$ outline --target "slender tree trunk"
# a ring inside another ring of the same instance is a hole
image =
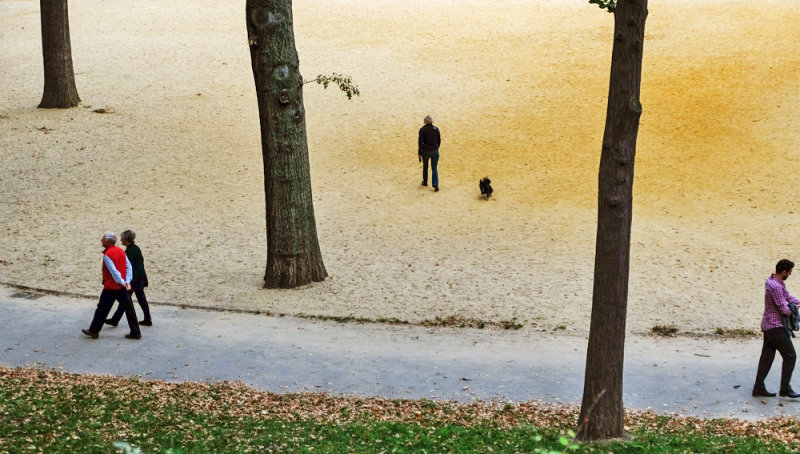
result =
[[[44,93],[38,108],[69,108],[78,105],[81,101],[78,94],[75,83],[71,51],[67,0],[40,0],[40,8],[44,73]]]
[[[260,117],[266,206],[267,258],[264,288],[291,288],[322,280],[327,276],[319,247],[313,206],[305,119],[302,95],[302,82],[293,32],[291,0],[246,0],[247,28]]]
[[[647,0],[619,0],[614,12],[615,26],[607,114],[599,172],[598,217],[592,310],[585,375],[584,391],[580,419],[579,439],[594,440],[622,437],[624,433],[624,411],[622,397],[624,350],[628,288],[634,164],[639,122],[642,109],[639,99],[645,23],[647,12]]]

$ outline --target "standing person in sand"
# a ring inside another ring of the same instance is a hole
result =
[[[791,378],[796,360],[796,353],[789,335],[782,323],[782,317],[791,315],[791,311],[788,305],[788,301],[800,306],[800,301],[791,295],[786,288],[784,282],[792,273],[794,263],[787,259],[782,259],[777,263],[775,272],[765,282],[765,307],[762,319],[761,326],[763,333],[763,345],[758,367],[757,375],[752,393],[753,397],[771,397],[776,395],[766,389],[765,380],[769,372],[777,349],[783,359],[779,392],[780,396],[795,398],[800,397],[799,393],[794,392],[790,385]]]
[[[140,339],[141,335],[135,312],[127,292],[131,288],[130,283],[132,276],[132,267],[124,251],[115,245],[118,237],[112,232],[106,231],[101,239],[101,243],[104,249],[103,255],[102,276],[103,289],[101,293],[99,302],[89,329],[82,329],[82,333],[96,340],[99,336],[99,332],[116,299],[125,310],[126,318],[130,328],[130,333],[124,336],[130,339]]]
[[[433,118],[428,114],[424,119],[424,125],[419,129],[418,148],[418,156],[420,161],[423,162],[423,173],[422,186],[428,186],[428,165],[429,159],[431,164],[432,184],[435,192],[439,190],[438,171],[437,169],[439,157],[439,149],[441,142],[441,137],[439,129],[433,125]]]
[[[144,289],[148,284],[147,276],[145,271],[143,257],[141,250],[134,242],[136,235],[134,231],[126,230],[120,234],[120,241],[125,247],[125,253],[132,267],[132,279],[130,282],[131,289],[127,291],[129,299],[135,293],[137,300],[143,311],[144,319],[139,321],[139,325],[152,326],[152,320]],[[105,320],[106,324],[116,327],[118,324],[125,310],[123,306],[119,305],[113,316],[109,319]]]

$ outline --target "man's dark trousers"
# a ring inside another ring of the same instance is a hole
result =
[[[764,382],[774,360],[776,349],[781,355],[783,360],[782,365],[780,391],[786,391],[791,389],[790,383],[796,360],[796,353],[788,333],[783,327],[776,327],[763,332],[764,337],[761,356],[759,362],[755,386],[765,390]]]
[[[89,329],[92,332],[96,333],[100,331],[115,301],[119,303],[120,307],[124,307],[127,321],[130,328],[130,334],[135,336],[141,334],[135,311],[125,288],[118,290],[103,289],[101,293],[99,302]]]

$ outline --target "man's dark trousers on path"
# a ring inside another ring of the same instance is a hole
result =
[[[796,352],[785,328],[772,328],[762,332],[764,337],[762,351],[758,366],[756,381],[756,386],[764,387],[764,383],[774,360],[776,349],[781,355],[783,360],[781,373],[780,390],[786,390],[791,389],[790,384],[796,361]]]
[[[103,289],[101,293],[99,302],[89,329],[92,333],[99,333],[115,301],[119,303],[121,308],[124,308],[127,321],[130,328],[130,334],[136,336],[141,334],[136,314],[131,300],[125,288],[118,290]]]

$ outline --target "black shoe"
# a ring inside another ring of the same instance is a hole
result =
[[[99,335],[99,333],[97,332],[93,332],[87,329],[81,329],[82,333],[92,338],[93,339],[98,339]]]
[[[439,191],[439,187],[438,186],[434,186],[434,192],[438,192]]]
[[[423,186],[428,186],[427,182],[424,181],[420,184]]]
[[[107,319],[103,322],[106,324],[115,327],[117,327],[118,323],[115,323],[111,320],[113,319]]]
[[[144,320],[137,322],[141,325],[148,326],[152,326],[152,321],[150,320]]]
[[[142,335],[140,334],[134,334],[130,333],[125,335],[125,338],[130,339],[141,339]]]
[[[800,393],[797,393],[790,388],[787,390],[782,390],[778,393],[782,397],[796,398],[800,397]]]
[[[767,391],[766,388],[760,388],[754,387],[752,392],[752,396],[755,397],[773,397],[777,394]]]

